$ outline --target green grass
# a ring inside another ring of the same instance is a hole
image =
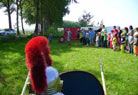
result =
[[[82,70],[87,71],[91,73],[96,76],[101,83],[101,78],[99,62],[99,56],[101,57],[103,65],[108,95],[138,95],[138,57],[133,57],[135,56],[128,53],[122,53],[118,51],[114,52],[110,49],[102,48],[97,48],[90,46],[91,47],[79,45],[81,46],[76,47],[74,42],[71,46],[66,45],[68,44],[59,44],[56,39],[55,39],[51,45],[50,43],[51,55],[53,61],[53,65],[60,73],[72,70]],[[27,37],[26,39],[8,43],[1,43],[0,46],[0,73],[5,79],[8,85],[9,86],[5,86],[0,83],[0,95],[18,95],[20,94],[24,84],[28,71],[26,67],[25,61],[25,57],[24,48],[26,44],[29,39]]]

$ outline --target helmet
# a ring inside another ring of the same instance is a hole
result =
[[[46,37],[42,36],[38,36],[33,38],[27,43],[27,44],[25,48],[26,56],[26,63],[28,68],[30,72],[31,82],[33,89],[35,92],[41,95],[43,95],[43,93],[45,93],[44,95],[46,94],[47,95],[55,95],[56,92],[57,94],[58,85],[60,81],[58,72],[57,71],[57,70],[52,67],[51,68],[52,62],[50,55],[50,50],[48,46],[48,39],[47,41]]]

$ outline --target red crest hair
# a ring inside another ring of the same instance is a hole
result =
[[[47,66],[51,66],[52,65],[52,61],[50,56],[49,53],[50,55],[50,50],[48,46],[48,42],[49,43],[47,39],[45,38],[47,37],[42,36],[38,36],[33,38],[27,43],[27,44],[25,48],[26,56],[26,62],[27,66],[30,71],[31,79],[32,86],[34,91],[37,93],[41,93],[45,91],[46,91],[47,87],[47,83],[46,78],[47,80],[46,74],[46,70],[45,70]]]

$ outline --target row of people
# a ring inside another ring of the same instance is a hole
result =
[[[136,57],[138,54],[138,29],[137,27],[135,33],[134,30],[132,26],[129,27],[129,30],[126,26],[122,31],[119,26],[117,30],[115,25],[113,28],[114,29],[110,31],[112,32],[107,33],[107,30],[104,25],[103,25],[101,30],[99,31],[93,31],[95,30],[91,28],[90,27],[88,31],[86,30],[81,30],[81,31],[79,30],[77,34],[76,45],[78,45],[78,41],[80,38],[80,42],[84,44],[85,45],[89,46],[90,45],[95,45],[97,47],[107,47],[105,48],[109,47],[115,51],[117,46],[118,46],[120,50],[121,48],[121,52],[124,52],[124,50],[128,50],[131,54],[133,54],[133,50]]]

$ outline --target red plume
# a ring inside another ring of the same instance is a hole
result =
[[[49,55],[50,53],[48,45],[48,41],[45,37],[41,36],[37,36],[37,37],[31,39],[27,44],[25,48],[26,56],[26,63],[28,68],[29,68],[31,76],[31,81],[33,88],[35,92],[40,93],[44,92],[47,88],[46,74],[45,70],[47,66],[51,66],[52,65],[52,61],[50,56]]]

